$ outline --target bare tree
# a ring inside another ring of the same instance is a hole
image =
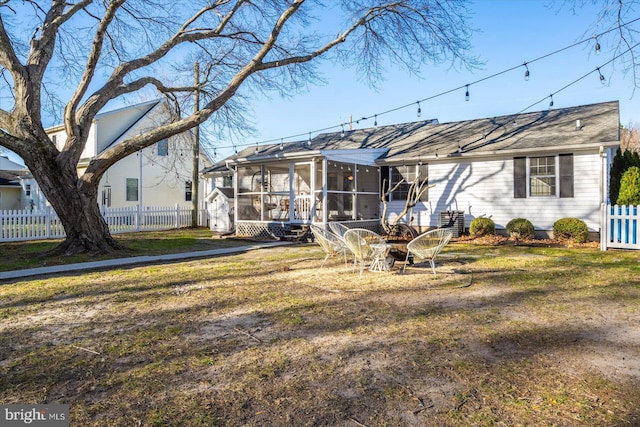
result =
[[[435,0],[345,0],[324,5],[320,1],[302,0],[193,0],[189,1],[163,0],[52,0],[48,9],[37,0],[0,0],[0,82],[9,86],[14,104],[0,110],[0,144],[21,156],[64,225],[67,239],[58,248],[58,253],[101,252],[118,248],[98,210],[97,189],[102,176],[115,162],[161,140],[183,132],[211,119],[220,127],[241,127],[244,119],[241,113],[255,91],[291,95],[320,80],[317,68],[318,60],[325,59],[351,66],[372,82],[383,75],[385,65],[401,64],[414,72],[426,62],[450,61],[461,66],[473,65],[474,59],[469,56],[469,37],[464,0],[439,1]],[[94,158],[79,177],[77,166],[86,143],[90,126],[95,116],[110,100],[139,93],[149,87],[178,104],[181,98],[199,89],[201,96],[201,108],[114,146]],[[67,139],[60,150],[47,137],[43,117],[47,105],[60,113]],[[193,66],[197,60],[201,65],[203,74],[198,89],[191,83]],[[331,36],[322,33],[324,27],[332,31]]]
[[[634,152],[640,153],[640,125],[637,123],[629,123],[628,126],[621,128],[620,133],[620,144],[622,151],[628,150]]]

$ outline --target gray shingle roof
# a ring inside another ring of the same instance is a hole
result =
[[[275,159],[289,155],[321,150],[384,148],[388,149],[388,153],[377,160],[381,163],[393,163],[410,159],[429,158],[460,154],[465,155],[488,155],[502,152],[553,149],[559,150],[590,145],[615,146],[619,144],[619,104],[617,100],[603,103],[480,119],[445,123],[438,123],[431,120],[383,126],[347,131],[321,134],[313,139],[311,145],[304,141],[265,145],[258,147],[247,147],[232,158],[236,159],[257,160]],[[575,125],[579,119],[580,129]]]

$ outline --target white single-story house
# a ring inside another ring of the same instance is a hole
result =
[[[576,217],[584,220],[593,234],[600,231],[600,205],[607,201],[608,177],[611,160],[619,143],[619,104],[615,101],[596,104],[440,124],[433,120],[322,134],[309,140],[247,148],[204,171],[204,176],[211,180],[209,187],[233,187],[235,233],[241,235],[281,238],[299,227],[313,223],[324,225],[331,221],[343,221],[349,225],[370,228],[378,226],[383,209],[380,199],[382,183],[395,184],[404,177],[405,181],[389,197],[387,218],[391,223],[404,208],[409,184],[418,176],[427,178],[431,187],[414,208],[412,225],[420,231],[440,226],[443,218],[455,213],[467,229],[474,218],[482,216],[490,217],[500,231],[513,218],[526,218],[534,224],[537,235],[546,236],[556,220],[565,217]],[[399,221],[409,223],[408,214]]]
[[[98,192],[98,202],[102,207],[109,208],[170,206],[181,205],[185,207],[191,207],[193,161],[192,134],[187,132],[159,142],[119,161],[110,167],[100,181]],[[111,147],[131,137],[173,120],[170,108],[166,102],[155,100],[97,114],[91,126],[87,143],[78,166],[78,173],[82,173],[92,159]],[[34,206],[40,209],[48,203],[30,174],[23,181],[23,187],[30,187]],[[57,146],[62,147],[66,139],[63,125],[47,129],[48,135]],[[201,149],[199,171],[211,165],[206,153]],[[204,184],[200,181],[199,194],[203,194]]]

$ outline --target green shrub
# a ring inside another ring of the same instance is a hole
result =
[[[640,205],[640,168],[634,166],[626,170],[622,176],[620,183],[620,189],[616,204],[620,205]]]
[[[494,221],[489,218],[485,217],[478,217],[471,221],[469,230],[471,237],[478,237],[495,234],[495,225]]]
[[[585,243],[588,237],[588,229],[585,222],[577,218],[568,217],[557,220],[553,225],[553,230],[555,238],[560,239],[569,239],[574,241],[577,243]]]
[[[511,237],[515,237],[531,239],[535,237],[535,230],[533,224],[528,220],[524,218],[517,218],[511,220],[506,226],[507,231]]]

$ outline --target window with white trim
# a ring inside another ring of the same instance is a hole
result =
[[[514,158],[514,198],[541,197],[551,197],[570,198],[574,196],[573,183],[573,154],[561,154],[552,156],[520,157]]]
[[[168,156],[168,140],[166,139],[160,140],[162,141],[157,142],[157,155],[160,156]]]
[[[126,178],[126,201],[138,201],[138,179],[136,178]]]
[[[542,196],[554,196],[556,193],[556,156],[546,156],[544,157],[533,157],[529,159],[529,179],[530,195],[531,197]]]
[[[407,200],[409,189],[412,183],[418,179],[422,182],[426,178],[428,177],[428,168],[426,164],[418,164],[414,165],[404,165],[389,168],[389,176],[390,188],[394,188],[403,178],[404,180],[392,193],[389,200]],[[428,201],[428,192],[425,192],[421,198],[422,201]]]

